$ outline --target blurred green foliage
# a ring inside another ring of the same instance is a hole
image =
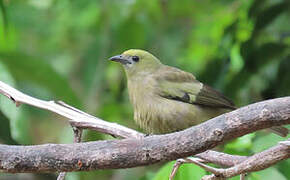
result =
[[[137,129],[133,121],[133,111],[128,99],[125,76],[120,66],[107,61],[108,57],[118,54],[128,49],[137,48],[148,50],[161,59],[163,63],[194,73],[198,79],[218,89],[236,102],[240,106],[267,99],[290,95],[290,8],[288,0],[252,0],[222,1],[206,0],[202,1],[192,0],[90,0],[24,0],[0,0],[0,80],[5,82],[22,91],[36,97],[48,100],[62,100],[71,105],[109,121],[113,121],[129,127]],[[0,143],[11,144],[72,143],[72,133],[67,121],[51,113],[24,105],[17,109],[6,97],[0,96]],[[128,169],[87,172],[69,173],[67,180],[111,179],[142,180],[157,180],[168,179],[173,162],[167,164]],[[224,147],[225,152],[233,154],[250,155],[270,147],[284,139],[274,135],[261,131],[250,134],[227,143]],[[249,174],[247,179],[256,180],[283,180],[290,179],[290,161],[286,160],[266,170]],[[176,179],[198,179],[207,172],[195,165],[184,165],[178,173]],[[55,179],[55,174],[27,175],[18,174],[12,177],[18,179]],[[96,132],[86,131],[85,140],[96,140],[112,138]],[[0,174],[0,179],[11,179],[12,175]]]

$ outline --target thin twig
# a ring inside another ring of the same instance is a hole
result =
[[[72,127],[74,134],[74,143],[78,143],[81,142],[82,134],[83,130],[80,128],[72,126]],[[57,180],[64,180],[66,175],[66,172],[62,172],[58,175]]]
[[[240,163],[248,158],[247,156],[231,155],[225,153],[209,150],[202,153],[196,154],[195,157],[199,158],[211,163],[224,167],[230,167],[235,165],[236,164]]]
[[[64,180],[66,175],[66,172],[62,172],[58,175],[57,180]]]
[[[241,174],[245,174],[249,172],[257,171],[262,170],[275,164],[283,159],[287,159],[290,158],[290,149],[289,147],[284,145],[284,143],[279,143],[279,144],[273,147],[262,152],[256,154],[247,158],[247,159],[240,163],[235,165],[235,166],[225,169],[220,169],[211,167],[198,162],[194,162],[201,167],[202,167],[208,171],[213,173],[213,175],[208,176],[204,176],[204,180],[216,180],[222,177],[223,178],[228,178]],[[285,142],[289,142],[289,139],[286,141]],[[240,177],[243,178],[245,177]]]
[[[125,138],[132,137],[139,138],[143,138],[144,134],[123,126],[105,121],[81,111],[74,108],[68,108],[66,103],[59,104],[54,101],[46,101],[35,98],[25,94],[6,84],[0,81],[0,93],[6,96],[14,101],[18,105],[22,104],[26,104],[50,111],[60,115],[67,118],[71,120],[74,125],[75,126],[82,123],[87,125],[86,128],[96,130],[102,133],[108,134],[112,134],[115,136]]]
[[[176,160],[176,161],[170,174],[169,179],[169,180],[173,180],[180,166],[185,162],[185,157],[184,159],[180,159]]]
[[[177,159],[170,174],[169,179],[169,180],[173,180],[180,166],[185,163],[193,163],[193,161],[198,161],[202,163],[207,163],[207,162],[203,160],[198,158],[188,157],[189,158]]]
[[[290,148],[290,139],[289,139],[286,141],[279,142],[279,144],[287,146]]]
[[[82,134],[83,130],[77,127],[72,126],[74,127],[72,127],[74,134],[74,143],[80,143],[81,142]]]
[[[198,158],[192,158],[192,157],[180,159],[176,160],[175,164],[174,164],[173,168],[169,177],[169,180],[173,180],[175,175],[176,175],[177,171],[182,164],[187,163],[192,163],[197,165],[212,173],[216,172],[216,169],[213,170],[215,171],[211,171],[212,169],[213,168],[204,164],[207,163],[213,163],[217,165],[228,167],[231,167],[242,162],[248,158],[247,156],[242,156],[225,154],[225,153],[209,150],[194,156]],[[243,180],[244,180],[245,176],[244,174],[241,174],[240,179]]]
[[[245,180],[246,174],[241,174],[240,176],[240,180]]]

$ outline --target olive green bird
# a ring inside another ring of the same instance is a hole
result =
[[[124,52],[123,54],[111,57],[110,60],[118,62],[122,64],[126,73],[130,100],[134,108],[134,119],[138,125],[148,133],[161,134],[182,130],[201,123],[212,118],[235,109],[234,104],[221,93],[206,85],[198,81],[192,74],[170,66],[164,65],[153,55],[143,50],[132,49]],[[280,135],[285,136],[285,132],[287,135],[287,128],[275,127],[274,131]]]

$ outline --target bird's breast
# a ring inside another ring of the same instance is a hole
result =
[[[156,92],[156,90],[153,83],[149,81],[143,81],[142,86],[140,83],[137,87],[137,84],[129,85],[128,83],[130,100],[133,105],[134,109],[134,119],[138,125],[148,133],[155,133],[153,134],[166,133],[181,130],[193,125],[193,119],[195,115],[195,111],[192,110],[193,105],[176,101],[173,101],[160,96]]]
[[[154,81],[146,80],[137,83],[132,83],[128,82],[130,100],[133,105],[134,109],[134,119],[138,125],[148,133],[160,134],[173,132],[185,129],[194,125],[196,125],[204,121],[221,114],[219,110],[202,106],[186,103],[162,97],[156,92],[156,85]]]

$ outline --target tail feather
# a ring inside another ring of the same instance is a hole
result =
[[[285,137],[289,134],[289,130],[287,128],[280,126],[276,126],[269,128],[271,132],[272,132],[280,136]]]

